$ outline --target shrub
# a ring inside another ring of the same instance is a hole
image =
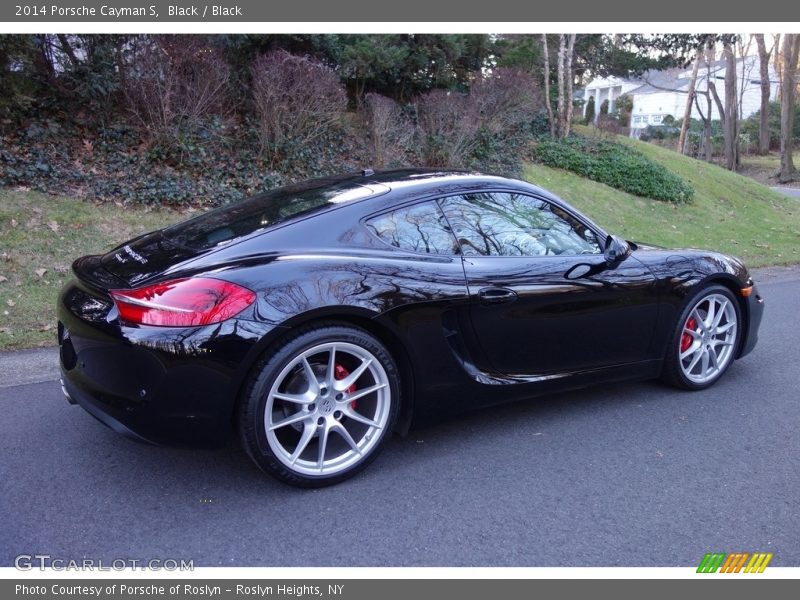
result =
[[[298,152],[308,151],[309,144],[327,136],[342,122],[347,106],[347,94],[336,73],[325,65],[307,56],[297,56],[281,50],[261,56],[254,61],[251,68],[253,101],[258,122],[258,134],[262,152],[275,165],[278,161],[290,158]]]
[[[571,171],[588,178],[635,195],[676,203],[687,202],[693,197],[694,191],[690,185],[676,175],[632,148],[624,145],[604,140],[593,140],[583,137],[575,136],[562,141],[547,140],[539,142],[534,150],[534,159],[542,164]]]
[[[361,113],[361,117],[369,137],[369,156],[371,165],[380,168],[407,164],[407,155],[410,150],[414,135],[414,128],[410,118],[398,103],[391,99],[376,93],[369,93],[365,95]]]
[[[134,52],[122,84],[127,107],[133,121],[145,141],[165,151],[182,163],[186,156],[196,150],[197,144],[204,144],[218,136],[219,131],[208,133],[205,129],[216,121],[213,117],[224,117],[228,111],[228,90],[229,68],[226,62],[202,36],[153,36],[145,47]]]
[[[538,83],[530,73],[518,69],[500,68],[473,82],[469,95],[435,89],[419,97],[416,103],[419,145],[422,163],[428,166],[447,166],[466,167],[509,175],[520,175],[527,144],[537,134],[548,130],[546,118],[542,119],[542,100]]]
[[[628,94],[622,94],[615,100],[613,112],[612,116],[617,120],[622,127],[629,127],[631,115],[633,108],[633,98]]]
[[[517,69],[497,68],[490,74],[475,81],[470,90],[470,98],[482,127],[494,133],[507,133],[519,131],[527,127],[543,107],[538,82],[529,72]]]
[[[476,142],[475,138],[479,125],[474,104],[468,95],[444,90],[433,90],[419,96],[415,103],[417,118],[420,157],[424,165],[432,167],[450,166],[454,167],[463,166],[465,158],[470,152]]]

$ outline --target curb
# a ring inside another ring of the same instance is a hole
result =
[[[6,388],[29,384],[55,381],[59,380],[58,347],[53,347],[35,349],[0,352],[0,388]]]

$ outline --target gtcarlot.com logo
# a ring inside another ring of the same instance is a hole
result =
[[[16,557],[14,563],[15,568],[22,571],[39,570],[70,571],[121,571],[129,569],[138,570],[194,571],[194,566],[193,560],[167,558],[163,559],[159,558],[147,559],[119,558],[109,560],[89,558],[73,559],[54,557],[47,554],[23,554]]]
[[[763,573],[767,567],[773,556],[773,553],[706,553],[696,571],[698,573]]]

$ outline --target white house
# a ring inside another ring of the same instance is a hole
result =
[[[594,96],[596,119],[600,111],[600,106],[605,99],[609,99],[609,114],[613,111],[614,102],[621,94],[628,94],[634,100],[630,126],[632,137],[638,137],[648,125],[660,125],[668,114],[677,120],[683,117],[688,89],[692,73],[692,65],[685,69],[672,69],[661,71],[647,71],[641,78],[627,79],[612,77],[595,78],[585,88],[585,101]],[[724,106],[724,82],[726,70],[725,61],[718,61],[701,63],[696,84],[697,95],[692,107],[692,118],[700,119],[710,113],[712,120],[720,118],[713,97],[706,96],[709,80],[713,82]],[[742,118],[747,118],[759,110],[761,101],[760,68],[757,56],[744,56],[736,60],[738,91]],[[771,84],[771,100],[777,99],[777,74],[770,64],[769,73]],[[584,117],[586,107],[584,102]]]

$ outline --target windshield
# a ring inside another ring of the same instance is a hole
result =
[[[165,229],[162,234],[166,239],[180,246],[198,250],[205,250],[230,243],[237,239],[260,231],[294,217],[314,212],[336,204],[358,200],[385,193],[389,189],[373,182],[368,185],[353,182],[354,177],[316,179],[272,190],[224,207],[213,210]]]

